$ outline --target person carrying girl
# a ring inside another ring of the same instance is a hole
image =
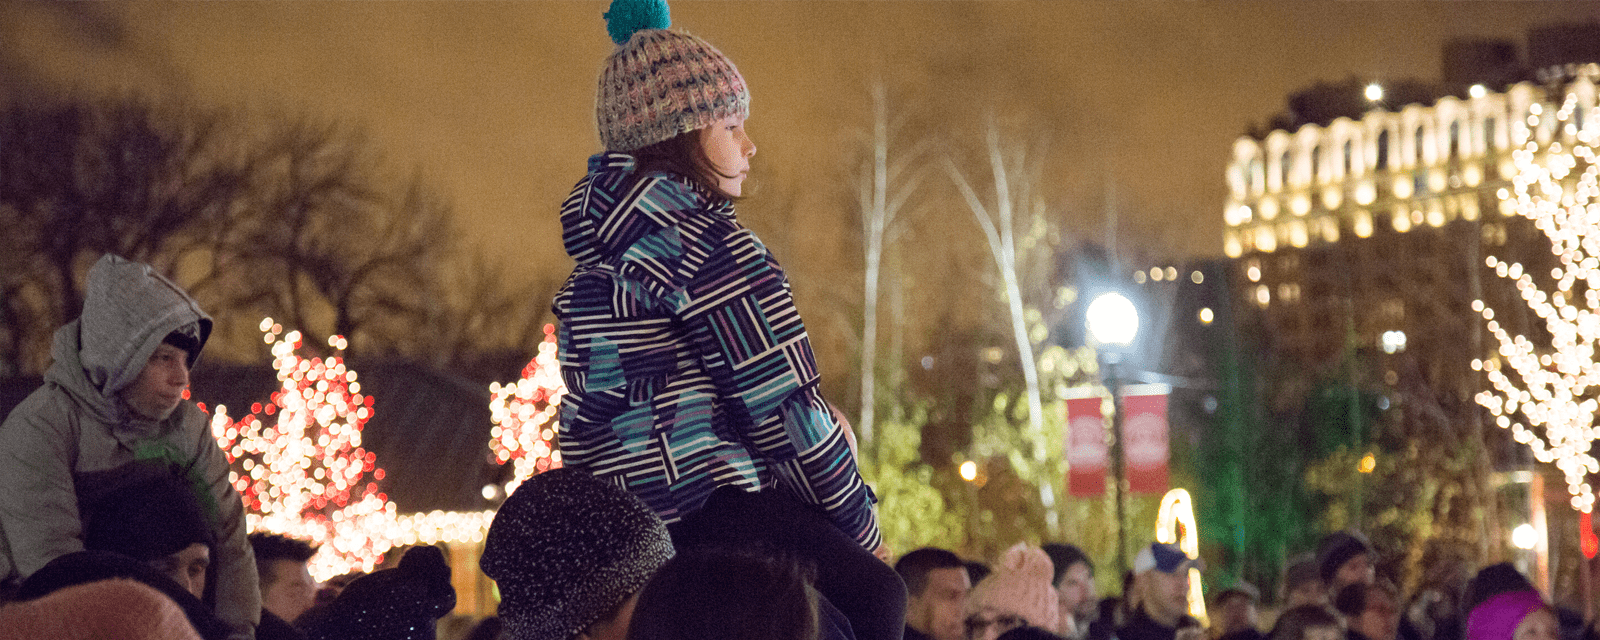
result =
[[[615,0],[606,14],[609,34],[618,45],[602,67],[596,106],[599,134],[606,151],[589,158],[587,174],[562,205],[563,242],[576,267],[554,300],[561,371],[568,390],[560,408],[559,440],[564,462],[636,494],[667,523],[676,545],[751,543],[776,546],[816,565],[819,592],[846,615],[860,639],[899,638],[904,626],[905,586],[886,564],[871,491],[860,476],[842,424],[821,395],[817,363],[782,268],[758,238],[739,223],[734,211],[756,149],[745,128],[751,98],[743,77],[728,58],[701,38],[672,29],[663,1]]]

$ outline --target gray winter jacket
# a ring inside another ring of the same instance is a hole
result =
[[[166,463],[207,489],[217,541],[212,551],[212,587],[217,616],[232,628],[231,638],[252,638],[261,608],[259,586],[253,555],[247,542],[242,499],[229,482],[229,465],[210,432],[206,415],[186,400],[168,418],[154,423],[131,413],[118,393],[131,385],[167,334],[179,329],[194,333],[203,345],[212,321],[183,290],[145,265],[107,255],[91,268],[82,316],[55,332],[52,363],[42,386],[20,403],[0,425],[0,581],[18,583],[56,557],[83,549],[79,497],[102,493],[115,484],[130,463]]]

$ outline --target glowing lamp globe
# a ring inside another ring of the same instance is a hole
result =
[[[1132,344],[1138,332],[1139,320],[1137,309],[1128,298],[1117,292],[1109,292],[1098,295],[1090,304],[1086,313],[1087,327],[1091,338],[1097,343],[1104,345],[1128,346]]]
[[[1511,534],[1513,545],[1517,548],[1525,550],[1532,550],[1537,546],[1539,534],[1537,529],[1530,524],[1525,523],[1515,528]]]

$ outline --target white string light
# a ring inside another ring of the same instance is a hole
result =
[[[1586,476],[1600,472],[1600,464],[1588,451],[1600,433],[1594,423],[1600,380],[1600,363],[1596,362],[1596,342],[1600,337],[1600,179],[1600,164],[1596,163],[1597,129],[1592,123],[1600,116],[1600,109],[1588,109],[1587,117],[1577,118],[1578,95],[1569,92],[1560,108],[1547,116],[1537,103],[1523,128],[1539,128],[1542,117],[1554,117],[1556,126],[1547,143],[1532,131],[1519,131],[1528,142],[1512,154],[1515,170],[1510,190],[1501,189],[1499,197],[1513,205],[1514,214],[1527,218],[1548,238],[1561,266],[1551,269],[1549,290],[1540,287],[1522,265],[1490,257],[1485,262],[1499,277],[1512,281],[1527,307],[1542,321],[1551,338],[1548,347],[1537,346],[1524,335],[1513,335],[1495,319],[1495,310],[1476,300],[1473,305],[1498,343],[1498,357],[1472,361],[1473,369],[1484,371],[1494,390],[1477,393],[1476,401],[1490,410],[1498,426],[1510,430],[1515,440],[1529,447],[1538,461],[1553,464],[1563,472],[1574,508],[1587,513],[1594,509],[1595,496]]]
[[[372,414],[372,397],[361,394],[356,372],[347,368],[339,355],[322,358],[300,356],[301,332],[285,329],[268,318],[259,326],[271,350],[281,385],[267,404],[255,403],[248,414],[236,421],[230,418],[226,406],[216,406],[211,421],[212,431],[231,466],[230,481],[243,497],[248,530],[273,532],[313,542],[320,547],[308,566],[319,581],[354,570],[371,571],[394,542],[385,534],[396,521],[396,507],[365,475],[382,481],[385,472],[376,466],[376,455],[361,448],[361,430]],[[335,352],[342,352],[348,341],[335,335],[327,342]]]
[[[567,390],[560,376],[554,325],[544,326],[545,338],[539,346],[537,356],[526,365],[519,380],[513,384],[492,383],[490,409],[495,427],[491,428],[490,448],[498,464],[513,462],[514,476],[505,487],[506,495],[512,493],[522,481],[538,473],[561,466],[561,454],[554,445],[558,409]]]
[[[230,479],[245,501],[247,530],[278,533],[311,542],[320,548],[309,564],[311,574],[320,581],[353,571],[371,572],[390,548],[421,544],[483,542],[495,511],[434,512],[402,515],[373,482],[362,480],[369,472],[374,480],[383,480],[385,471],[376,466],[376,455],[361,448],[361,430],[373,414],[373,399],[361,394],[356,372],[345,367],[342,356],[311,358],[300,356],[301,335],[267,319],[259,327],[270,345],[281,386],[268,403],[252,405],[250,413],[235,421],[221,404],[212,412],[211,429],[231,466]],[[553,325],[546,325],[544,341],[516,384],[490,384],[492,421],[490,447],[497,463],[514,463],[514,479],[506,485],[506,494],[531,475],[561,466],[561,455],[554,445],[555,418],[566,389],[560,378]],[[341,353],[348,345],[344,337],[332,336],[328,346]]]

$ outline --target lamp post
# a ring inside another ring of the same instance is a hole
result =
[[[1089,335],[1101,360],[1103,380],[1112,396],[1113,402],[1111,458],[1113,471],[1118,565],[1126,570],[1128,560],[1126,510],[1126,476],[1123,435],[1123,406],[1120,392],[1121,380],[1117,368],[1138,334],[1139,320],[1137,309],[1126,296],[1113,291],[1100,294],[1090,302],[1086,312],[1086,323]]]

